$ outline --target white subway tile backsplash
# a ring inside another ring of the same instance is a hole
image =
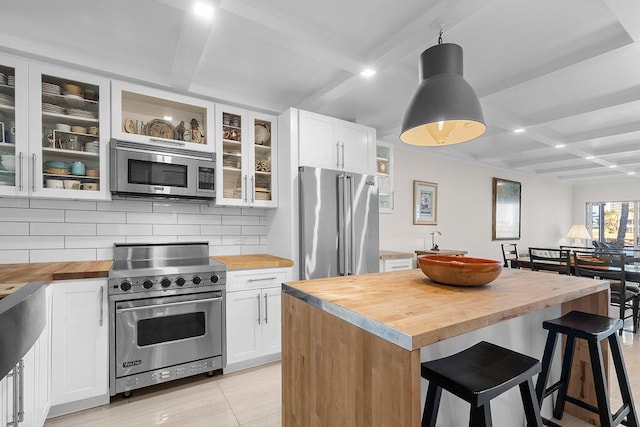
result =
[[[22,223],[16,222],[0,222],[0,238],[4,235],[29,235],[29,223],[27,222]]]
[[[268,237],[266,236],[260,236],[260,245],[268,245]]]
[[[76,249],[54,250],[50,250],[32,249],[30,252],[30,262],[51,262],[74,261],[96,260],[96,249]]]
[[[30,235],[34,236],[41,235],[54,235],[58,236],[71,235],[96,235],[96,224],[66,223],[59,223],[51,224],[42,222],[32,222],[30,226]]]
[[[0,197],[0,208],[4,207],[7,208],[11,207],[18,208],[28,208],[29,206],[29,199],[19,198],[14,198]]]
[[[209,242],[211,255],[228,255],[265,252],[267,228],[267,210],[220,207],[199,203],[183,202],[168,202],[145,200],[119,200],[100,202],[54,199],[0,198],[0,264],[33,262],[113,259],[113,243],[126,243]]]
[[[64,236],[3,236],[0,240],[0,249],[64,249]]]
[[[178,214],[178,224],[221,224],[223,218],[219,215],[187,214]]]
[[[115,200],[107,202],[97,202],[97,210],[106,211],[112,211],[135,212],[152,212],[152,202],[148,201],[126,200]]]
[[[153,224],[153,235],[171,236],[190,235],[200,235],[200,225],[175,225]]]
[[[153,212],[178,213],[190,213],[195,214],[200,213],[200,203],[171,202],[153,202],[152,209]]]
[[[95,211],[91,212],[72,210],[67,210],[65,216],[65,221],[68,223],[74,222],[81,223],[126,223],[126,212]]]
[[[233,226],[211,225],[201,225],[201,233],[204,235],[221,235],[219,236],[228,235],[242,235],[242,226]]]
[[[177,224],[177,213],[137,213],[127,212],[127,223],[132,224]]]
[[[262,225],[258,226],[242,226],[242,230],[241,234],[244,236],[251,235],[266,235],[267,233],[267,227]]]
[[[109,236],[65,236],[65,248],[113,248],[114,243],[125,243],[126,239],[125,236],[116,236],[113,235]]]
[[[258,254],[262,254],[267,253],[267,247],[263,245],[246,246],[246,245],[241,247],[242,255]]]
[[[133,235],[152,235],[152,224],[97,224],[97,235],[126,235],[124,236]]]
[[[0,264],[21,263],[29,263],[29,250],[0,250]]]
[[[36,221],[40,222],[44,221],[49,222],[64,222],[64,210],[37,209],[19,208],[0,208],[0,221],[4,222],[7,221],[27,222]]]
[[[80,201],[74,200],[52,199],[31,199],[29,205],[31,208],[44,209],[64,209],[85,210],[94,211],[96,210],[97,202],[93,201]]]
[[[222,225],[260,225],[260,217],[254,216],[234,216],[222,215]]]

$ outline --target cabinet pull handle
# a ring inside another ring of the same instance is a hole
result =
[[[24,361],[22,358],[18,364],[19,386],[18,408],[18,414],[17,412],[18,417],[17,422],[19,423],[24,421]]]
[[[390,268],[395,269],[403,269],[407,267],[403,265],[395,265],[397,266],[393,266]]]
[[[261,312],[260,305],[261,307],[260,300],[260,294],[257,295],[258,313],[258,323],[260,326],[261,322]]]
[[[247,184],[247,175],[245,175],[244,178],[244,198],[245,204],[247,201],[247,191],[248,193]]]
[[[100,307],[100,315],[99,326],[102,327],[103,325],[104,311],[103,307],[104,297],[104,286],[101,286],[100,289],[100,303],[99,301]]]
[[[255,282],[266,281],[275,280],[278,278],[276,277],[269,277],[265,278],[260,278],[252,279],[248,279],[247,282]]]
[[[19,173],[18,171],[19,177],[19,191],[23,191],[23,175],[24,171],[23,164],[23,151],[19,152]]]
[[[340,144],[338,140],[336,143],[336,168],[339,169],[340,155],[340,151],[339,146]]]
[[[32,191],[35,192],[36,192],[36,155],[34,152],[32,155]]]
[[[12,414],[11,419],[7,422],[6,427],[17,427],[18,423],[18,414],[19,410],[18,395],[19,391],[18,376],[19,363],[7,374],[7,377],[11,377],[13,381],[12,386],[13,390],[13,397]]]
[[[252,188],[251,195],[251,203],[253,204],[255,200],[255,183],[253,175],[251,178],[251,190]]]
[[[344,152],[344,142],[341,143],[342,155],[342,161],[341,166],[343,170],[344,168],[344,160],[345,162],[344,157],[345,157]]]
[[[265,292],[264,296],[265,306],[265,316],[264,321],[265,319],[265,324],[269,323],[268,322],[268,304],[267,295]]]

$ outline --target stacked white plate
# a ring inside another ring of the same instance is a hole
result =
[[[97,141],[92,141],[85,143],[85,152],[96,153],[100,152],[99,151],[99,142]]]
[[[55,113],[60,114],[64,114],[65,112],[64,108],[60,106],[54,104],[46,103],[42,103],[42,110],[45,112]]]
[[[52,94],[59,95],[61,94],[61,90],[60,86],[53,84],[45,82],[42,82],[42,90],[43,92]]]
[[[11,86],[15,86],[15,77],[14,75],[10,75],[9,77],[8,75],[8,85]]]
[[[13,96],[8,95],[1,93],[0,94],[0,104],[7,105],[13,105],[15,104],[15,100]]]
[[[74,108],[70,108],[66,109],[67,114],[74,116],[86,118],[97,118],[96,114],[92,112],[80,109]]]
[[[0,84],[5,85],[7,84],[6,75],[4,73],[0,72]]]

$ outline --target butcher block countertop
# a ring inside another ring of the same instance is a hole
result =
[[[289,267],[293,266],[293,261],[288,259],[266,254],[256,254],[254,255],[244,255],[222,256],[213,256],[212,258],[227,265],[227,270],[259,269],[266,268],[274,268]]]
[[[0,264],[0,284],[22,283],[26,282],[41,281],[48,283],[55,280],[66,280],[107,277],[113,261],[111,260],[101,260],[99,261],[50,262],[36,263],[4,264]]]
[[[389,259],[399,259],[414,258],[415,254],[411,253],[395,251],[384,250],[380,250],[379,254],[379,258],[382,260]]]
[[[283,283],[284,292],[401,347],[407,350],[415,350],[427,345],[493,324],[609,289],[609,282],[577,277],[513,269],[504,269],[498,279],[488,285],[477,287],[459,287],[443,285],[433,282],[419,269],[403,271],[339,277]]]

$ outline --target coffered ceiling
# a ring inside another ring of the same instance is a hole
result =
[[[479,95],[489,130],[479,139],[449,147],[421,148],[425,152],[477,162],[571,184],[598,182],[640,182],[640,2],[633,0],[401,0],[216,0],[217,9],[212,21],[206,22],[192,13],[192,0],[121,0],[99,1],[73,0],[0,0],[4,25],[0,26],[0,49],[116,77],[277,113],[293,106],[376,127],[379,139],[400,144],[398,137],[404,110],[418,83],[418,54],[436,43],[439,27],[445,25],[444,41],[463,46],[465,77]],[[360,76],[360,72],[369,66],[378,72],[370,80]],[[526,132],[512,133],[516,128],[524,128]]]

